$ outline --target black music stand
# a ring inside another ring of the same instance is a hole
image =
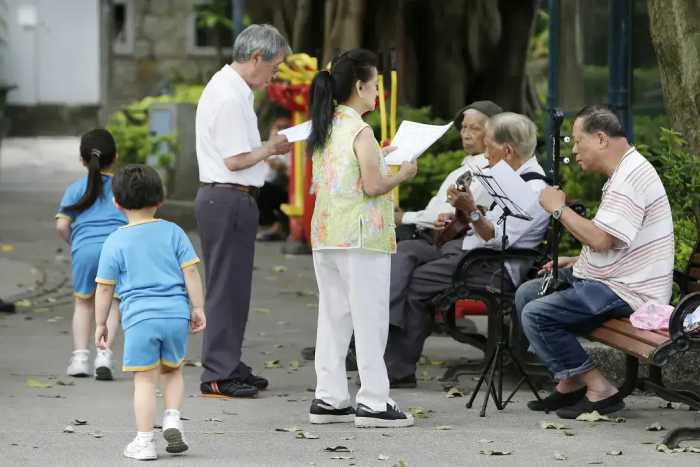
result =
[[[498,410],[502,410],[511,400],[523,383],[527,384],[536,398],[540,401],[540,397],[520,362],[512,350],[503,331],[506,298],[504,297],[505,281],[507,272],[506,265],[508,241],[506,226],[507,218],[512,217],[528,221],[534,219],[516,203],[510,199],[494,177],[477,170],[471,173],[482,185],[493,199],[497,206],[503,210],[498,222],[502,227],[501,256],[501,274],[500,295],[498,303],[498,309],[488,319],[496,319],[496,344],[491,354],[487,358],[478,382],[466,404],[466,408],[471,408],[481,386],[485,383],[486,392],[483,401],[480,416],[484,418],[489,398],[493,396],[494,404]],[[503,396],[503,361],[504,354],[508,355],[522,376],[511,394],[504,401]]]

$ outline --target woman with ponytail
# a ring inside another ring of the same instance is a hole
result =
[[[328,423],[352,421],[359,427],[400,427],[414,425],[412,416],[401,411],[389,395],[389,382],[383,356],[387,340],[389,321],[390,254],[396,251],[393,206],[390,190],[416,174],[416,164],[404,163],[396,174],[390,175],[384,162],[384,156],[368,124],[363,121],[362,115],[374,110],[377,93],[377,70],[375,53],[362,49],[354,49],[340,55],[332,62],[330,70],[319,72],[313,80],[310,91],[312,131],[307,143],[313,162],[313,185],[317,196],[312,221],[311,239],[315,272],[319,290],[319,312],[315,358],[317,385],[309,416],[311,423]],[[353,331],[361,386],[356,398],[357,408],[351,406],[344,362]]]
[[[119,227],[127,223],[127,218],[114,206],[112,194],[112,177],[110,171],[117,157],[116,145],[113,137],[106,129],[95,129],[82,136],[80,146],[81,163],[89,170],[87,176],[82,177],[67,188],[62,198],[56,218],[56,228],[59,236],[71,246],[72,285],[74,292],[75,304],[72,327],[73,335],[73,351],[67,371],[68,375],[77,377],[90,375],[88,343],[92,335],[92,318],[94,314],[94,295],[96,287],[95,279],[102,246],[107,236]],[[107,348],[96,350],[93,373],[98,380],[112,380],[112,355],[111,346],[118,329],[119,321],[118,304],[115,299],[108,324],[109,330]]]

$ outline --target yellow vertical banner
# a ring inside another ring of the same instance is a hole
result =
[[[386,143],[387,139],[386,107],[384,91],[384,84],[383,75],[380,74],[378,77],[378,93],[379,101],[380,123],[380,145],[382,146]]]
[[[398,83],[397,70],[391,70],[390,75],[391,84],[390,97],[389,128],[389,141],[393,140],[397,129],[397,105]],[[392,191],[392,198],[395,206],[399,207],[399,187],[397,186]],[[392,172],[394,173],[398,172],[399,168],[398,166],[392,166]]]

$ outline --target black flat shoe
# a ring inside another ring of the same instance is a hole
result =
[[[585,396],[578,402],[570,406],[561,408],[555,412],[560,418],[569,419],[576,419],[579,415],[596,411],[600,414],[603,415],[615,412],[623,409],[625,406],[623,399],[618,393],[605,399],[596,402],[592,402]]]
[[[548,412],[557,410],[561,408],[570,406],[581,400],[586,395],[586,386],[580,389],[569,393],[561,393],[555,390],[542,400],[535,400],[527,402],[527,406],[530,410],[537,411],[543,411]]]

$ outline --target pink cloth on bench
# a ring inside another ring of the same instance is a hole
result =
[[[669,321],[675,307],[668,305],[662,305],[654,303],[646,303],[630,316],[630,322],[634,327],[645,330],[659,330],[668,329]]]

